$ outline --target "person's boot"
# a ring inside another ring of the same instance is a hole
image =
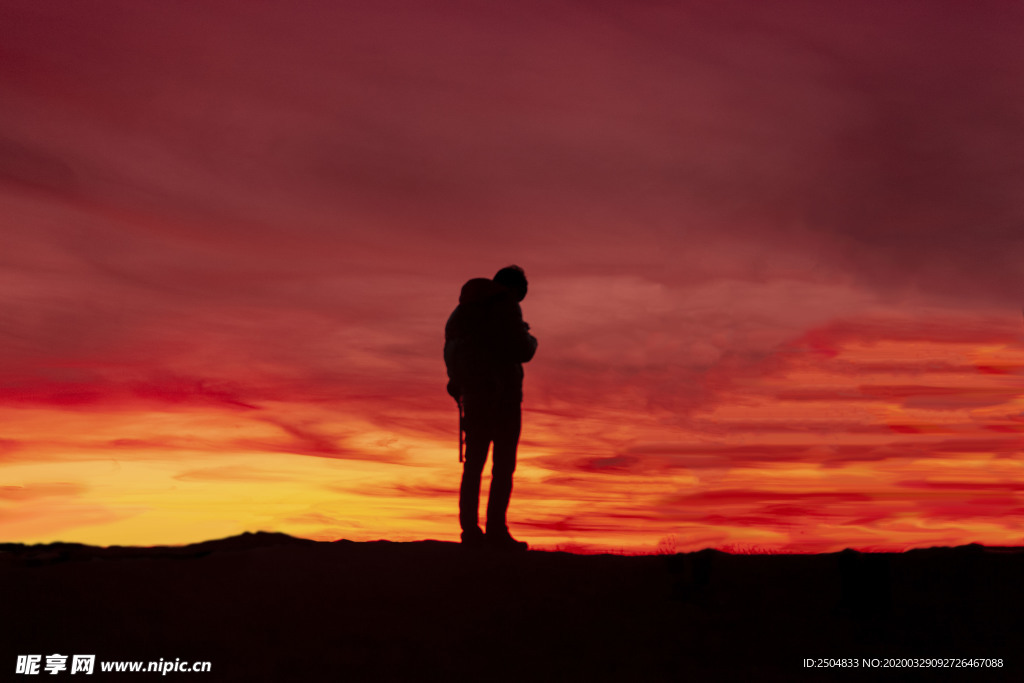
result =
[[[529,545],[525,542],[515,540],[510,534],[507,528],[504,527],[499,529],[493,530],[489,529],[486,535],[486,542],[489,547],[502,550],[526,551]]]
[[[463,531],[461,535],[461,544],[467,547],[478,547],[484,545],[486,537],[483,531],[478,527],[473,526]]]

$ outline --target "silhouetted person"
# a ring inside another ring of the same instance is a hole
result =
[[[462,543],[524,549],[527,544],[513,540],[507,528],[506,515],[510,497],[520,431],[523,371],[522,364],[533,357],[538,343],[523,320],[519,303],[526,296],[528,284],[523,270],[516,265],[500,269],[493,279],[473,278],[462,287],[459,303],[446,323],[444,355],[449,379],[447,390],[460,404],[460,428],[465,430],[465,459],[459,499]],[[477,524],[481,477],[491,443],[493,447],[492,477],[487,509],[486,536]]]

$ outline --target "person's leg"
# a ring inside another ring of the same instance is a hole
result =
[[[464,419],[465,431],[465,458],[460,489],[459,507],[460,513],[460,524],[464,537],[480,535],[478,512],[482,471],[485,465],[491,442],[488,417],[478,402],[466,402]]]
[[[517,446],[521,428],[521,410],[519,402],[499,405],[496,415],[493,443],[493,454],[492,477],[488,501],[486,526],[488,535],[503,537],[508,535],[506,516],[512,490],[513,476],[516,465]]]

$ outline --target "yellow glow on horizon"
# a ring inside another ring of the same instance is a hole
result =
[[[1021,491],[984,487],[1024,481],[1024,458],[1013,450],[1024,396],[1015,394],[1018,375],[980,372],[897,378],[890,372],[854,376],[814,357],[753,381],[738,383],[734,394],[687,422],[663,412],[632,414],[624,407],[602,406],[587,415],[564,417],[527,407],[510,519],[514,534],[538,547],[643,552],[673,546],[682,551],[709,547],[814,550],[854,547],[905,547],[954,542],[1017,543],[1022,527],[1003,512],[1024,500]],[[6,438],[15,444],[0,465],[0,507],[5,541],[39,543],[61,540],[104,545],[184,544],[261,529],[323,540],[458,540],[457,493],[460,476],[454,425],[446,435],[387,429],[354,411],[321,404],[278,403],[254,411],[213,407],[94,411],[0,407]],[[1024,360],[1024,350],[1003,346],[973,347],[961,344],[882,343],[844,345],[838,357],[856,363],[940,358],[959,367],[986,364],[1000,368]],[[966,387],[964,405],[918,404],[886,396],[839,403],[825,394],[801,398],[801,391],[867,386],[910,386]],[[991,515],[958,521],[942,510],[957,510],[972,500],[991,501]],[[998,404],[973,406],[971,398],[989,391]],[[483,481],[481,516],[486,507],[489,467]],[[820,510],[822,515],[802,518],[800,508]],[[992,445],[1011,444],[993,453]]]

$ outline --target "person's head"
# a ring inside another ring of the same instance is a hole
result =
[[[528,285],[526,277],[522,268],[516,265],[511,265],[499,270],[493,278],[494,281],[512,290],[518,301],[522,301],[525,297],[527,293]]]

